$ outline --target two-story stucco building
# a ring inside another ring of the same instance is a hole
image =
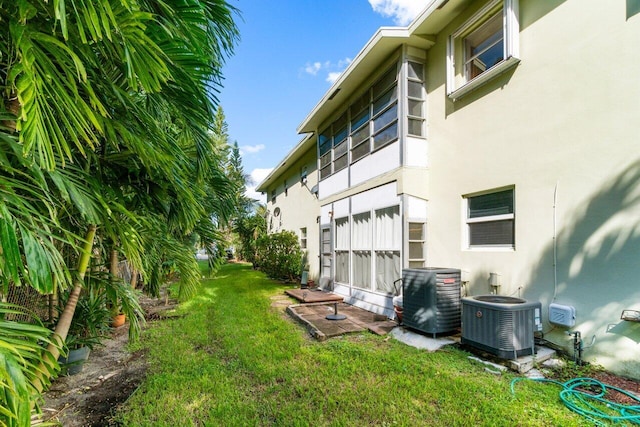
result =
[[[575,307],[575,327],[585,339],[584,357],[622,374],[640,378],[640,323],[620,314],[640,312],[640,68],[640,8],[635,1],[559,0],[425,0],[425,9],[408,27],[380,28],[297,129],[305,137],[258,187],[266,193],[272,229],[296,230],[306,242],[311,278],[329,281],[334,291],[360,307],[393,316],[391,301],[403,268],[435,266],[462,269],[463,292],[468,295],[498,293],[542,302],[544,339],[571,350],[567,328],[548,321],[548,307],[552,303]]]

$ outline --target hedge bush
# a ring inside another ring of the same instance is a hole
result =
[[[303,254],[296,234],[290,231],[282,231],[282,232],[261,236],[256,243],[256,265],[270,278],[294,281],[300,276],[302,265],[302,258]]]

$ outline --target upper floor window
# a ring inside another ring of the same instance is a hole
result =
[[[514,235],[515,223],[514,200],[514,190],[510,189],[473,196],[469,196],[465,198],[466,202],[468,239],[468,247],[472,248],[477,247],[503,247],[514,248],[515,244]]]
[[[337,172],[347,167],[348,161],[348,129],[347,116],[346,111],[342,116],[335,121],[333,125],[333,173]]]
[[[420,136],[424,136],[425,106],[424,81],[424,65],[420,63],[408,61],[407,86],[407,108],[408,130],[408,135]]]
[[[380,148],[398,138],[398,116],[397,99],[396,68],[394,65],[372,88],[373,101],[372,106],[373,150]]]
[[[370,117],[370,92],[368,91],[350,106],[349,112],[351,117],[350,125],[351,137],[351,163],[370,153],[370,127],[369,123]]]
[[[276,202],[276,191],[274,188],[271,192],[271,202],[274,203]]]
[[[319,160],[320,180],[332,174],[332,164],[331,162],[332,158],[332,154],[331,147],[332,149],[331,127],[328,127],[325,131],[321,132],[318,138],[319,154]]]
[[[459,98],[472,90],[518,63],[518,37],[519,33],[518,14],[518,0],[493,0],[483,7],[455,32],[449,38],[447,60],[447,90],[449,97],[454,99]]]
[[[340,117],[320,132],[318,139],[320,180],[345,168],[349,165],[398,138],[398,105],[397,66],[395,63],[369,89],[351,104]]]

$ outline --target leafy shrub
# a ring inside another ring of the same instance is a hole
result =
[[[257,212],[249,216],[240,218],[234,221],[233,231],[238,237],[239,241],[237,247],[237,256],[241,259],[256,264],[257,250],[257,241],[263,236],[267,235],[267,228],[265,216],[266,211],[264,207],[260,207]]]
[[[282,231],[282,232],[261,236],[256,242],[256,264],[268,277],[276,279],[285,279],[293,281],[300,275],[302,264],[302,251],[299,245],[298,238],[296,234],[290,231]]]

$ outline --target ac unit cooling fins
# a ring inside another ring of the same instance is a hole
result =
[[[441,333],[447,333],[455,331],[460,327],[461,315],[461,305],[460,270],[447,268],[430,268],[403,269],[403,322],[405,326],[423,332],[435,335]]]
[[[494,295],[482,295],[468,298],[462,298],[462,329],[461,342],[506,359],[515,359],[521,356],[535,354],[534,332],[542,330],[540,314],[541,310],[541,303],[513,297]]]

